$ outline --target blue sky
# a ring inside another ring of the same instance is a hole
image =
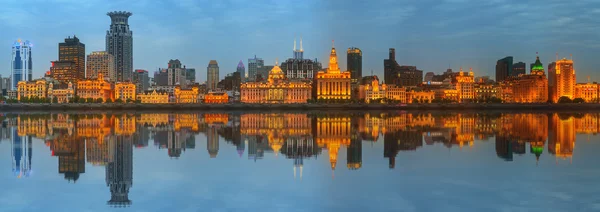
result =
[[[354,46],[363,49],[363,74],[368,75],[371,69],[377,75],[383,75],[383,61],[387,56],[388,48],[396,48],[397,60],[402,64],[415,65],[426,72],[441,72],[450,66],[454,69],[473,67],[477,75],[493,75],[496,60],[508,55],[514,56],[515,61],[534,62],[537,51],[545,65],[554,60],[557,51],[562,58],[573,54],[579,82],[583,82],[589,74],[594,81],[600,81],[598,53],[600,49],[600,3],[596,0],[565,1],[561,0],[422,0],[418,1],[398,0],[351,1],[337,0],[257,0],[253,1],[231,0],[210,1],[206,0],[140,0],[132,1],[110,0],[26,0],[14,1],[4,0],[0,12],[0,50],[0,59],[0,74],[7,76],[10,72],[10,49],[13,42],[19,38],[33,41],[34,77],[42,76],[52,61],[57,59],[58,43],[70,35],[77,35],[86,45],[86,52],[104,50],[106,31],[111,23],[107,11],[122,10],[133,12],[129,22],[134,35],[134,68],[154,71],[160,67],[166,67],[169,59],[180,59],[185,66],[196,68],[199,81],[205,81],[208,62],[213,59],[218,60],[221,77],[234,71],[240,59],[245,62],[256,54],[270,64],[291,57],[294,37],[303,37],[305,57],[327,61],[332,39],[339,51]],[[346,54],[340,54],[340,68],[345,69]]]

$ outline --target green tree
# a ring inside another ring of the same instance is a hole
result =
[[[573,98],[573,103],[585,103],[585,100],[582,98],[575,98],[574,100]]]
[[[77,102],[80,103],[85,103],[86,100],[83,98],[79,98]]]
[[[90,97],[91,98],[86,98],[86,102],[89,103],[93,103],[94,101],[94,99]]]
[[[99,99],[96,99],[96,103],[102,103],[105,101],[101,98],[97,98]]]
[[[138,99],[138,100],[133,101],[137,104],[140,104],[141,102],[142,101]]]
[[[52,96],[52,103],[58,103],[58,99],[55,95],[53,98]]]
[[[571,103],[573,102],[569,97],[563,96],[559,98],[558,103]]]
[[[108,98],[105,102],[106,103],[113,103],[112,99]]]
[[[131,103],[134,101],[132,99],[128,98],[126,100],[127,103]]]
[[[120,99],[115,100],[115,103],[123,103],[123,100],[119,98]]]

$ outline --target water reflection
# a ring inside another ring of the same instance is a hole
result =
[[[387,159],[389,169],[395,169],[396,157],[404,151],[416,151],[421,148],[439,143],[448,148],[473,148],[476,140],[493,140],[495,144],[495,153],[500,160],[512,161],[515,155],[531,155],[538,161],[546,149],[557,161],[572,161],[576,134],[596,134],[600,130],[599,113],[582,114],[530,113],[525,114],[499,113],[323,113],[204,113],[182,114],[173,113],[143,114],[4,114],[0,131],[0,139],[11,141],[12,172],[19,178],[30,176],[32,168],[32,137],[43,140],[51,156],[58,158],[58,172],[69,182],[76,182],[86,171],[86,162],[94,166],[105,166],[105,180],[111,194],[108,204],[117,207],[130,205],[129,191],[133,184],[133,160],[134,148],[151,148],[166,149],[167,155],[158,156],[174,159],[185,157],[186,150],[196,149],[196,136],[203,134],[206,138],[206,150],[211,159],[219,157],[220,144],[234,145],[240,159],[247,152],[247,159],[259,163],[267,153],[290,160],[294,178],[302,179],[304,160],[322,155],[328,157],[333,178],[338,164],[340,149],[346,149],[346,169],[359,171],[363,166],[363,142],[383,142],[383,157]],[[154,141],[154,147],[148,147],[150,139]]]

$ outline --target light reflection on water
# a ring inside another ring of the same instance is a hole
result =
[[[6,210],[103,211],[124,207],[131,211],[203,211],[208,210],[239,211],[329,211],[333,210],[366,211],[500,211],[504,210],[553,211],[595,210],[600,208],[597,188],[593,186],[600,173],[596,165],[600,113],[580,113],[374,113],[297,112],[293,113],[185,113],[51,114],[47,113],[3,114],[0,132],[0,154],[5,155],[5,160],[0,160],[0,170],[12,171],[2,176],[1,207]]]

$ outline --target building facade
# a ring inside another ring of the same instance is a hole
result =
[[[111,17],[111,23],[110,28],[107,32],[106,37],[106,51],[110,54],[114,56],[114,65],[116,73],[116,81],[131,81],[133,69],[133,45],[132,32],[129,27],[128,19],[133,13],[122,11],[113,11],[106,14]]]
[[[275,65],[273,69],[271,70],[267,80],[260,82],[249,82],[243,83],[240,87],[241,102],[246,103],[281,103],[285,104],[296,103],[305,103],[312,98],[311,93],[312,88],[310,83],[301,81],[292,81],[286,78],[286,76],[279,66]]]
[[[32,45],[28,40],[23,41],[19,39],[14,43],[12,47],[11,72],[11,84],[12,86],[10,90],[17,90],[18,83],[21,81],[32,81],[32,66],[33,66],[31,54],[32,54]]]
[[[179,86],[175,86],[175,88],[173,94],[175,102],[176,103],[198,103],[198,100],[199,90],[197,85],[193,85],[190,89],[183,89]]]
[[[599,97],[599,93],[600,85],[599,87],[597,83],[591,83],[587,82],[589,83],[577,83],[575,86],[575,92],[574,99],[577,98],[582,98],[585,102],[589,103],[593,102],[596,103],[600,100]]]
[[[337,55],[335,47],[332,46],[331,53],[330,51],[329,68],[325,71],[319,71],[314,81],[315,85],[312,88],[316,88],[315,95],[316,99],[330,100],[328,99],[337,100],[350,100],[352,91],[351,86],[351,76],[350,72],[341,72],[338,66]]]
[[[80,79],[78,77],[78,73],[76,69],[76,63],[72,61],[62,61],[58,60],[60,61],[52,61],[51,63],[50,72],[53,79],[59,82],[64,84],[68,84],[70,82],[76,82]]]
[[[544,103],[548,101],[548,81],[545,74],[543,66],[538,56],[536,60],[533,64],[532,69],[530,74],[520,75],[512,85],[513,97],[512,102],[519,103]]]
[[[167,92],[161,91],[154,90],[150,91],[146,91],[137,94],[137,100],[144,104],[164,104],[169,103],[169,95]]]
[[[196,78],[196,72],[195,68],[185,68],[186,82],[187,85],[191,85],[197,83]]]
[[[136,84],[135,84],[131,82],[117,82],[114,87],[114,98],[115,100],[120,99],[124,102],[128,100],[132,101],[136,100],[136,92],[137,94]]]
[[[563,59],[556,61],[555,76],[556,89],[555,87],[556,92],[553,97],[553,102],[557,102],[560,97],[567,97],[574,100],[575,93],[576,75],[573,62],[574,61],[563,58]]]
[[[207,68],[207,81],[206,86],[207,84],[207,90],[212,91],[212,90],[216,90],[218,82],[219,82],[219,68],[218,64],[216,60],[211,60]]]
[[[97,78],[99,73],[108,78],[112,82],[116,82],[116,73],[114,60],[114,56],[105,51],[95,51],[87,56],[86,71],[86,78],[92,79],[93,78]]]
[[[296,49],[296,42],[294,39],[293,57],[283,62],[280,67],[285,74],[288,79],[292,80],[296,79],[305,80],[311,80],[314,78],[314,74],[320,70],[322,66],[317,60],[304,59],[304,53],[302,45],[302,38],[300,41],[300,49]],[[268,73],[271,71],[272,67],[264,68],[263,78],[267,78]]]
[[[254,58],[252,58],[248,59],[248,74],[246,75],[247,81],[256,81],[257,77],[256,79],[259,70],[263,68],[264,64],[264,60],[261,58],[257,58],[255,54]]]
[[[406,103],[408,102],[406,98],[406,88],[404,87],[400,87],[393,85],[385,86],[388,86],[386,87],[385,98],[391,100],[398,101],[401,103]]]
[[[358,99],[363,100],[367,103],[375,102],[379,103],[380,101],[386,97],[386,92],[387,86],[384,84],[379,84],[379,80],[377,76],[374,76],[370,77],[364,77],[368,78],[370,82],[365,82],[364,78],[360,81],[364,81],[359,85],[359,92]]]
[[[76,93],[79,98],[86,99],[91,98],[95,100],[101,98],[105,102],[109,99],[113,99],[113,93],[112,84],[108,81],[104,79],[102,74],[98,73],[98,78],[92,79],[81,80],[77,82]]]
[[[497,61],[496,68],[496,80],[497,82],[501,82],[505,80],[508,76],[511,76],[511,74],[513,67],[513,57],[511,56],[507,56],[509,57],[506,57]]]
[[[390,47],[389,52],[389,58],[384,60],[384,80],[385,84],[389,85],[404,86],[416,86],[422,84],[423,80],[423,71],[416,68],[416,66],[400,66],[396,60],[395,55],[395,49]]]
[[[351,78],[353,83],[357,83],[362,77],[362,53],[361,49],[354,47],[352,47],[347,49],[347,69],[351,74]]]
[[[47,94],[48,98],[52,100],[53,103],[69,103],[71,100],[75,95],[75,91],[73,87],[73,83],[69,82],[66,88],[59,88],[57,87],[52,83],[49,84]]]
[[[21,81],[17,83],[17,100],[21,101],[21,99],[26,98],[44,98],[44,100],[47,96],[47,84],[45,80],[41,79],[40,80],[32,81]]]
[[[172,86],[179,85],[183,88],[187,88],[186,79],[186,70],[178,59],[174,59],[176,60],[170,60],[168,64],[167,75],[167,85]]]
[[[229,102],[229,97],[227,93],[225,92],[208,92],[208,93],[204,95],[204,103],[209,104],[225,104]]]
[[[456,90],[458,90],[459,97],[459,102],[470,102],[474,100],[475,99],[474,78],[474,74],[472,71],[468,72],[464,72],[461,70],[455,78],[456,78]]]
[[[86,57],[85,52],[85,44],[81,43],[79,39],[74,35],[71,39],[70,35],[69,37],[65,39],[63,43],[59,43],[59,61],[72,61],[74,65],[73,73],[74,77],[73,82],[84,79],[86,77],[85,73],[86,65],[85,61]]]
[[[513,64],[511,74],[510,76],[517,77],[522,74],[526,74],[526,63],[522,62],[518,62]]]
[[[134,73],[133,74],[133,83],[135,83],[136,87],[137,93],[142,93],[147,90],[150,86],[149,79],[148,71],[141,69],[136,69]]]

